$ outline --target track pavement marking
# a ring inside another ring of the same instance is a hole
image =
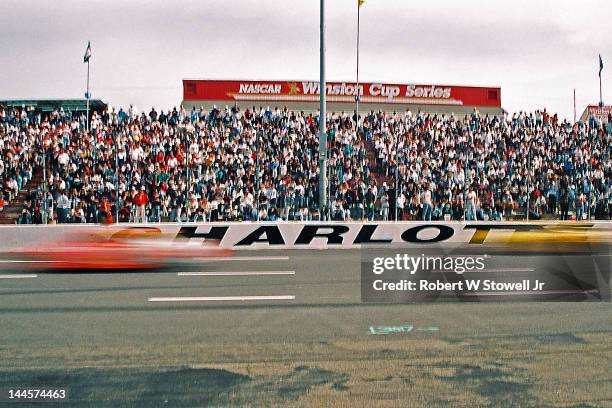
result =
[[[250,257],[246,256],[244,257],[197,257],[192,259],[206,261],[268,261],[285,260],[289,260],[289,256],[254,256]]]
[[[280,296],[230,296],[208,297],[156,297],[147,299],[150,302],[183,302],[206,301],[245,301],[268,300],[294,300],[296,296],[288,295],[282,295]]]
[[[401,326],[369,326],[369,333],[375,335],[383,335],[401,333],[409,333],[415,331],[439,331],[439,328],[436,326],[422,327],[416,328],[410,324],[406,324]]]
[[[179,272],[177,276],[253,276],[276,275],[295,275],[295,271],[247,271],[233,272],[217,271],[215,272]]]
[[[62,261],[46,260],[0,260],[0,263],[55,263],[60,262]]]
[[[37,275],[35,274],[13,274],[11,275],[0,275],[0,279],[20,279],[37,278]]]

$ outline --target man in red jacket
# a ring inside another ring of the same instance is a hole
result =
[[[135,222],[145,223],[147,222],[146,217],[146,206],[149,200],[147,195],[145,191],[145,187],[142,186],[140,191],[136,194],[133,201],[136,207],[135,214]]]
[[[113,222],[110,203],[109,202],[107,198],[108,197],[103,197],[100,206],[100,222],[103,224],[112,224]]]

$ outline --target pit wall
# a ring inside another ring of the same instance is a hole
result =
[[[0,226],[0,252],[32,247],[53,242],[59,244],[79,240],[106,240],[110,238],[156,238],[175,243],[183,242],[187,245],[200,245],[205,242],[219,243],[219,247],[238,250],[284,249],[314,249],[359,248],[363,246],[387,246],[420,247],[427,245],[444,243],[453,244],[511,243],[525,245],[533,243],[601,243],[612,246],[612,224],[609,220],[587,223],[565,222],[391,222],[276,222],[254,223],[247,222],[231,223],[137,224],[117,224],[109,226],[79,225],[52,225]]]

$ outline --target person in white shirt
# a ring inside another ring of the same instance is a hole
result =
[[[466,220],[471,221],[476,219],[476,201],[477,197],[476,193],[471,186],[469,189],[467,196],[466,211]]]
[[[70,209],[70,201],[68,197],[65,192],[66,191],[62,191],[61,195],[58,197],[57,201],[58,215],[58,219],[59,223],[63,223],[66,222],[66,218]]]
[[[388,221],[389,217],[389,201],[388,196],[386,192],[384,192],[381,197],[380,201],[381,209],[382,220],[384,221]]]
[[[397,217],[398,221],[403,219],[403,213],[406,201],[406,198],[403,192],[399,192],[396,202]]]
[[[422,194],[422,220],[425,221],[431,221],[432,209],[432,197],[429,185],[426,185],[425,190]]]
[[[70,161],[70,157],[66,152],[65,150],[62,150],[58,157],[58,162],[60,171],[63,175],[68,169],[68,166]]]
[[[132,161],[138,162],[139,161],[143,158],[144,154],[144,152],[141,146],[138,145],[131,150],[130,154]]]

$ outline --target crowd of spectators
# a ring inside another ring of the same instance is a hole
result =
[[[17,223],[36,223],[133,222],[247,220],[307,220],[319,218],[318,203],[318,114],[260,107],[250,109],[224,108],[138,112],[132,105],[127,110],[111,108],[92,114],[89,129],[84,113],[59,110],[47,114],[26,106],[19,108],[0,108],[0,210],[15,198],[36,172],[44,171],[47,182],[30,191]],[[441,220],[502,220],[518,216],[584,219],[589,216],[606,220],[610,215],[612,125],[595,121],[570,123],[544,111],[497,116],[474,114],[461,117],[408,112],[400,113],[371,112],[359,118],[359,127],[354,114],[330,114],[327,118],[330,211],[324,215],[336,219],[395,219],[395,211],[400,219]]]
[[[581,220],[589,216],[601,219],[609,217],[612,164],[611,160],[612,120],[606,126],[592,118],[588,123],[560,121],[557,115],[551,115],[544,110],[531,113],[520,112],[513,115],[483,116],[476,112],[464,118],[443,115],[383,114],[371,114],[364,119],[365,138],[374,142],[376,150],[376,170],[386,175],[398,175],[400,212],[408,211],[411,217],[423,219],[509,220],[520,212],[525,218],[538,219],[547,216],[568,220],[571,212],[576,219]]]
[[[32,178],[34,169],[40,167],[40,145],[39,140],[40,129],[36,127],[29,127],[29,123],[35,123],[37,116],[35,110],[29,107],[17,110],[0,108],[0,122],[2,126],[0,136],[0,211],[13,200]]]

